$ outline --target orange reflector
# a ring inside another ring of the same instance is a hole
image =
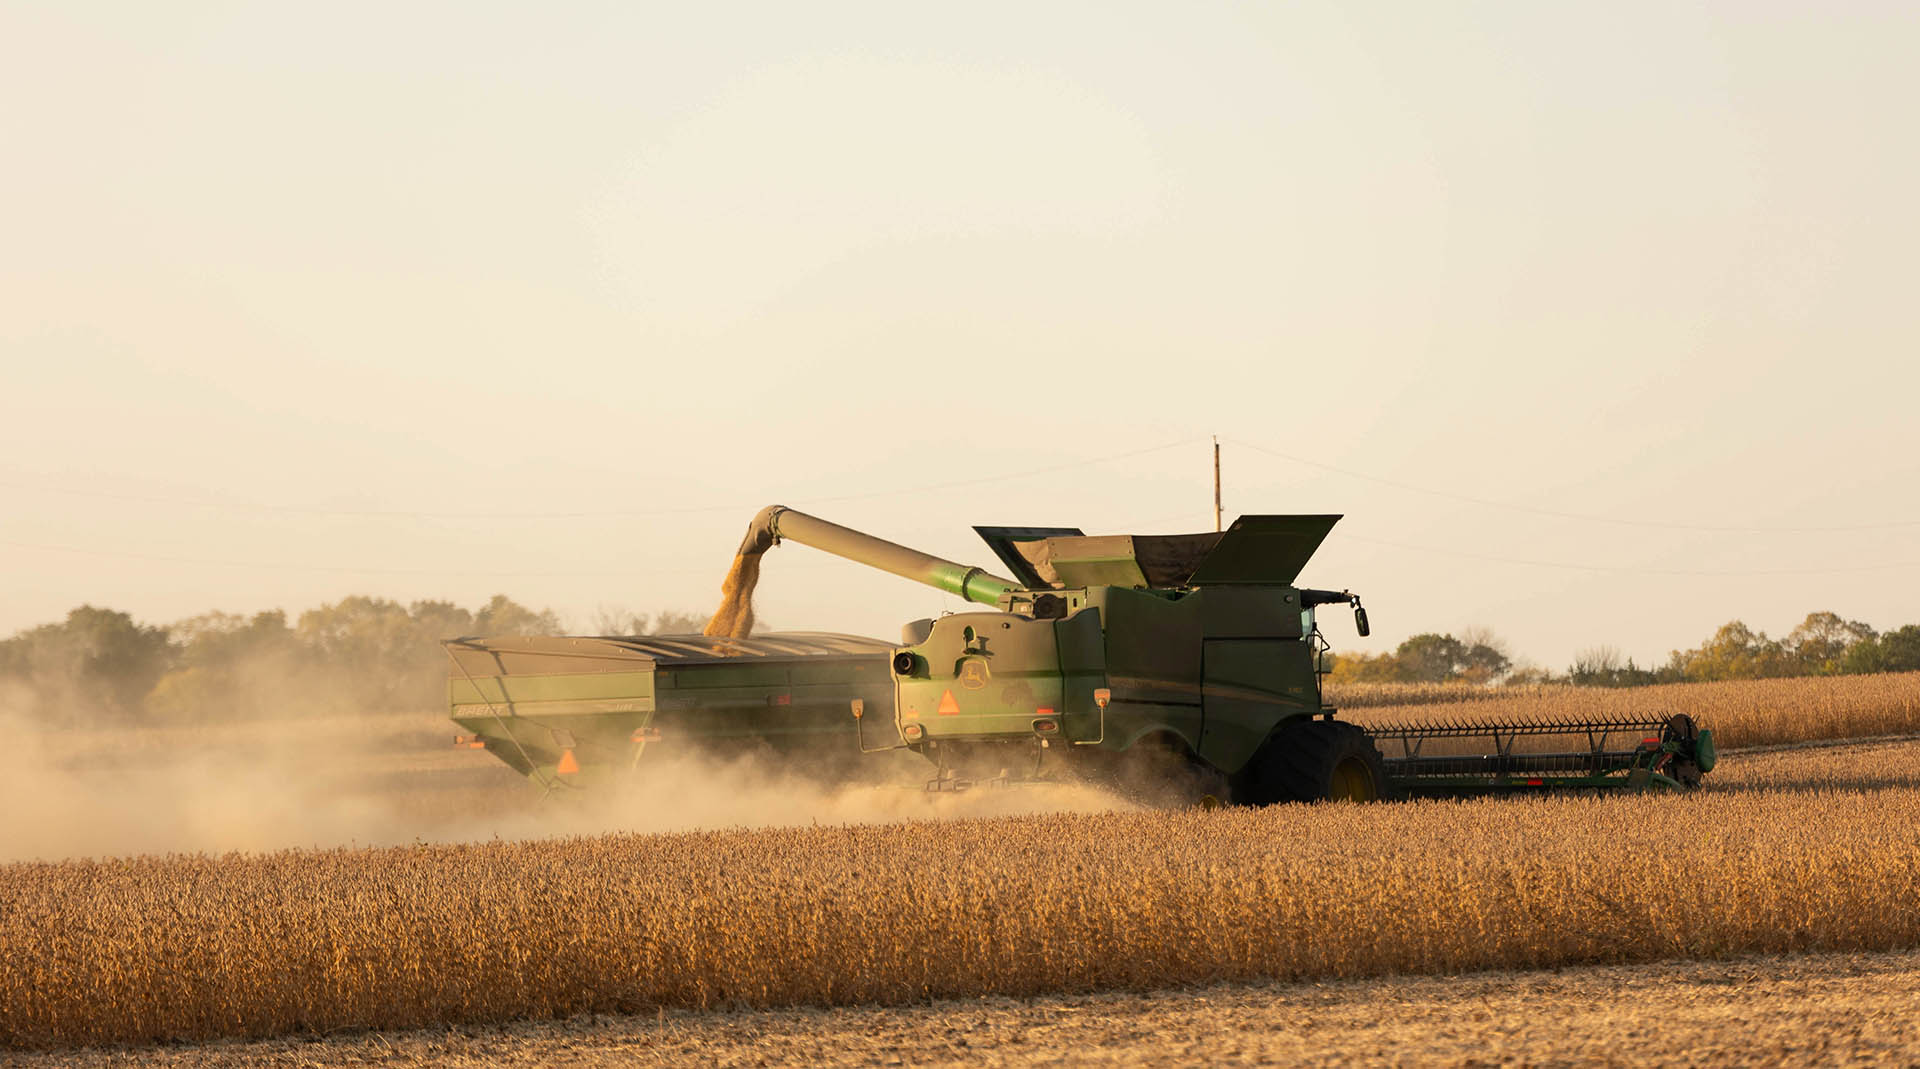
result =
[[[936,711],[940,715],[952,715],[957,714],[961,711],[952,692],[949,688],[944,691]]]
[[[563,751],[556,768],[556,773],[563,775],[578,773],[581,769],[571,748]]]
[[[1050,707],[1040,707],[1036,709],[1036,715],[1044,717],[1047,716],[1052,716],[1054,713],[1054,709]]]

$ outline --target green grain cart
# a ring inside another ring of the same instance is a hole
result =
[[[1066,528],[976,527],[1011,578],[935,557],[776,505],[757,514],[739,551],[749,557],[791,540],[918,581],[984,607],[907,624],[899,645],[841,635],[771,634],[744,639],[702,637],[466,639],[449,642],[453,718],[475,733],[462,744],[485,747],[551,791],[639,773],[651,746],[726,753],[753,749],[836,781],[881,768],[884,754],[914,753],[925,759],[929,789],[958,791],[985,782],[1017,782],[1065,772],[1164,797],[1242,803],[1591,788],[1695,787],[1714,763],[1713,738],[1684,715],[1531,723],[1439,722],[1367,728],[1339,718],[1323,697],[1326,644],[1315,613],[1328,605],[1349,606],[1362,636],[1368,621],[1357,595],[1293,585],[1339,516],[1244,515],[1223,532],[1166,536],[1091,536]]]

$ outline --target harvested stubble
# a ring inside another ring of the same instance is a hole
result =
[[[1527,688],[1516,694],[1499,689],[1433,687],[1433,693],[1398,688],[1377,693],[1349,687],[1329,696],[1332,704],[1347,706],[1355,723],[1381,725],[1438,719],[1521,720],[1685,713],[1712,730],[1721,748],[1920,733],[1920,672],[1855,676],[1811,677],[1652,686],[1616,689],[1566,686]],[[1403,704],[1375,704],[1373,697],[1392,696]]]
[[[0,1042],[13,1047],[300,1032],[686,1007],[919,1002],[932,997],[1146,988],[1220,980],[1450,971],[1821,949],[1885,949],[1920,943],[1920,747],[1889,749],[1908,786],[1869,792],[1817,787],[1804,770],[1847,766],[1817,752],[1801,765],[1800,789],[1652,796],[1031,817],[973,822],[706,833],[364,850],[10,865],[0,870]]]

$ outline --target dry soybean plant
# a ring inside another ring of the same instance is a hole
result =
[[[1893,748],[1909,785],[1867,792],[1811,783],[1680,796],[1588,797],[1088,815],[329,851],[16,864],[0,868],[0,1045],[19,1047],[315,1032],[688,1007],[906,1003],[941,997],[1144,988],[1221,980],[1513,968],[1783,951],[1880,949],[1920,944],[1920,748]]]

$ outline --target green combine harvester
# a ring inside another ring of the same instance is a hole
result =
[[[805,544],[990,607],[908,623],[899,644],[837,634],[459,639],[449,642],[451,717],[472,733],[459,744],[486,749],[548,791],[589,788],[638,774],[655,748],[720,756],[758,752],[831,783],[885,778],[886,755],[918,754],[930,791],[1035,780],[1063,772],[1159,798],[1243,804],[1588,789],[1694,788],[1715,763],[1712,736],[1685,716],[1508,723],[1441,721],[1367,728],[1339,718],[1322,696],[1327,649],[1315,612],[1329,605],[1350,606],[1360,635],[1368,634],[1367,614],[1353,593],[1296,587],[1293,582],[1340,516],[1250,514],[1221,532],[1166,536],[1091,536],[1066,528],[976,527],[1012,579],[936,557],[775,505],[756,515],[738,552],[744,562],[787,540]]]

